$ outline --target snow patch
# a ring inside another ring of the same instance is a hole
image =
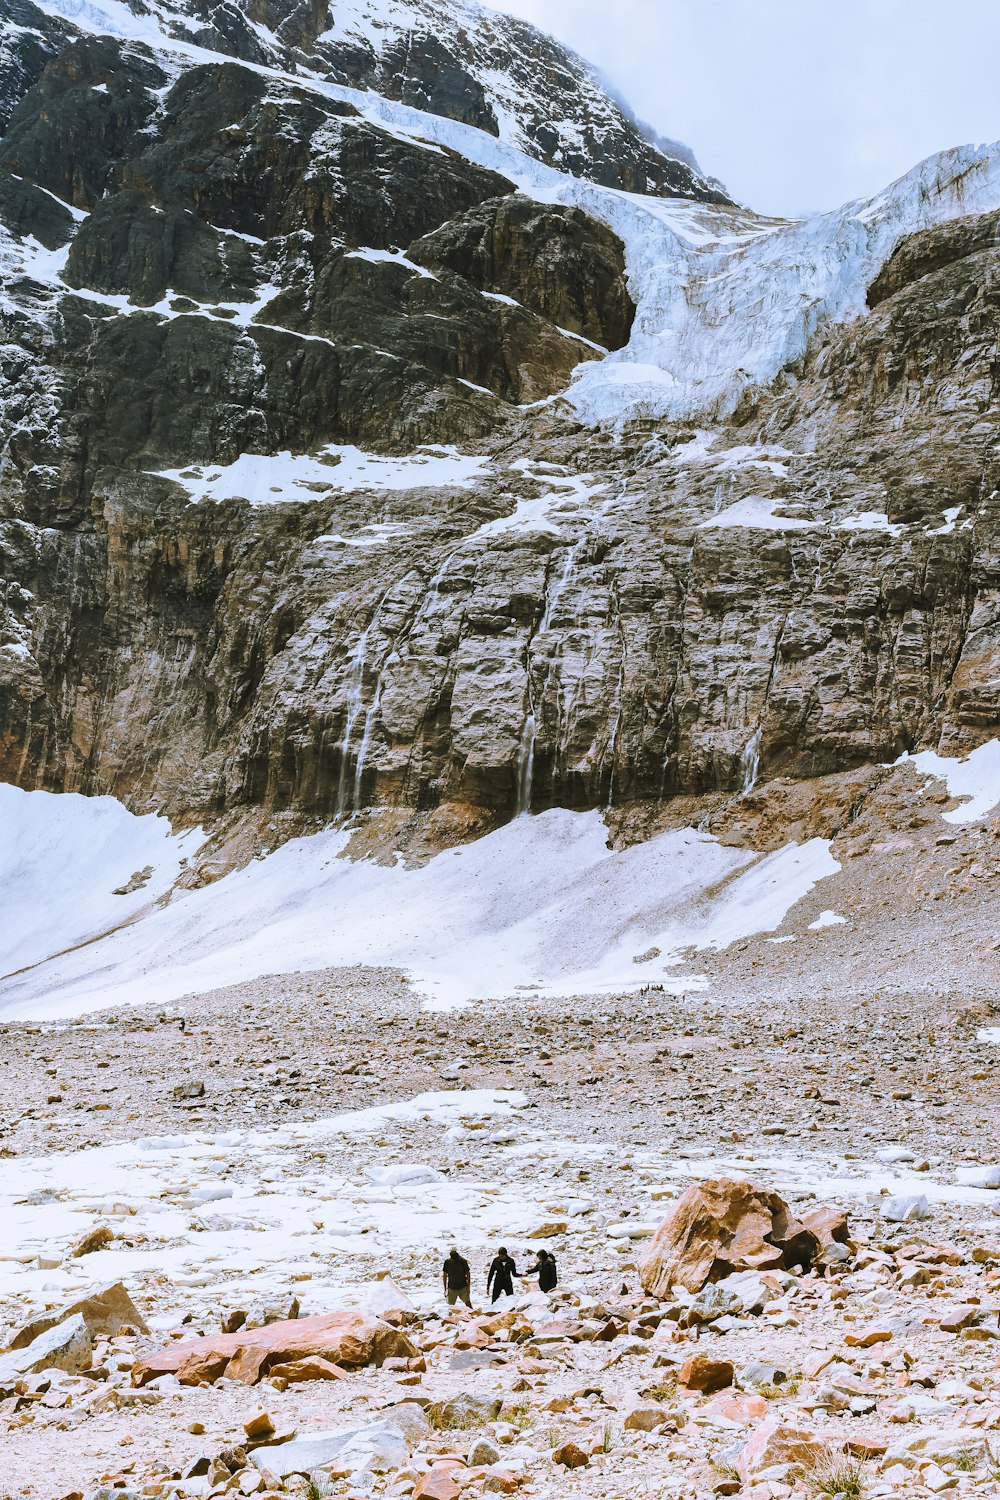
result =
[[[779,499],[750,496],[736,502],[701,523],[700,529],[740,528],[785,531],[815,529],[817,522],[773,514],[776,507],[784,503]]]
[[[29,792],[0,783],[0,890],[3,894],[3,921],[0,939],[0,975],[8,975],[91,941],[150,910],[155,900],[169,890],[203,837],[199,831],[173,836],[168,819],[154,814],[134,816],[112,797],[87,797],[72,793]],[[149,875],[131,894],[117,895],[115,890],[127,886],[134,875],[149,869]]]
[[[463,454],[454,447],[423,447],[404,457],[379,456],[352,445],[330,445],[315,455],[293,455],[289,450],[274,455],[242,454],[230,465],[197,466],[156,471],[157,476],[183,485],[194,503],[244,498],[253,506],[314,501],[328,491],[367,489],[399,491],[427,486],[468,487],[486,471],[487,459]],[[354,545],[373,545],[373,540],[354,539]],[[347,542],[347,538],[327,538]]]
[[[945,781],[950,796],[968,799],[963,805],[942,815],[945,822],[962,825],[979,821],[1000,803],[1000,740],[994,739],[978,747],[963,759],[943,757],[932,751],[925,751],[913,756],[905,754],[898,759],[897,765],[910,761],[923,774]]]
[[[363,963],[403,967],[432,1006],[447,1006],[524,991],[548,994],[622,992],[657,983],[676,992],[703,987],[704,979],[684,966],[687,955],[778,928],[793,905],[839,867],[822,839],[764,856],[726,846],[695,830],[669,831],[629,849],[612,851],[601,815],[555,810],[515,821],[475,843],[445,851],[418,870],[342,858],[350,834],[340,829],[302,838],[202,889],[177,892],[170,905],[147,913],[139,927],[118,932],[0,985],[0,1015],[60,1016],[128,1002],[163,1002],[260,975]],[[59,952],[79,928],[69,895],[91,858],[92,826],[79,816],[62,823],[62,837],[46,803],[50,835],[27,860],[8,847],[7,828],[0,830],[7,867],[15,869],[24,910],[45,912],[48,940],[36,956]],[[34,847],[31,818],[39,794],[30,794],[17,838],[20,850]],[[78,871],[59,902],[50,899],[53,880],[68,866]],[[0,937],[0,971],[15,967],[5,953],[16,933],[7,923]],[[659,965],[635,964],[635,956],[655,946],[662,952]],[[129,851],[120,864],[135,865],[139,857]]]
[[[388,263],[397,265],[423,278],[433,280],[438,279],[430,270],[408,259],[402,250],[389,250],[364,247],[347,252],[346,258],[362,260],[371,263]]]
[[[871,531],[884,532],[893,536],[899,536],[904,528],[900,525],[891,523],[885,513],[873,511],[867,511],[846,519],[838,523],[838,529],[853,531]]]
[[[812,922],[808,924],[808,930],[817,931],[846,923],[848,919],[832,910],[825,910]]]

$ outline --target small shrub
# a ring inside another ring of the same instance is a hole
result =
[[[731,1480],[741,1482],[741,1477],[739,1471],[735,1463],[730,1460],[719,1458],[712,1458],[711,1463],[722,1479]]]
[[[863,1464],[859,1461],[841,1457],[832,1459],[826,1467],[817,1471],[811,1476],[810,1485],[815,1496],[844,1496],[848,1500],[861,1500],[865,1491],[865,1473]]]
[[[667,1403],[676,1395],[676,1380],[661,1380],[647,1389],[646,1395],[651,1399],[658,1402]]]

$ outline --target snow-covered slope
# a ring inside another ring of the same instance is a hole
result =
[[[467,0],[336,0],[329,5],[301,6],[290,0],[232,0],[228,5],[207,7],[191,0],[47,0],[44,9],[85,30],[144,40],[154,46],[162,37],[302,78],[330,81],[373,92],[476,127],[561,170],[631,190],[725,202],[725,188],[702,173],[688,147],[673,153],[671,143],[655,140],[608,90],[590,65],[531,24]]]
[[[142,864],[157,863],[150,889],[159,889],[191,840],[164,840],[165,819],[134,818],[109,799],[58,798],[0,788],[12,802],[18,823],[0,825],[0,890],[16,893],[12,920],[0,940],[0,1015],[63,1015],[124,1003],[167,1000],[265,974],[362,963],[402,966],[431,1002],[442,1006],[529,989],[561,994],[628,991],[652,983],[679,991],[703,984],[682,959],[692,949],[722,948],[745,935],[775,929],[793,905],[839,867],[822,839],[762,857],[691,830],[669,832],[622,852],[610,851],[601,815],[556,811],[517,820],[473,844],[443,852],[415,871],[340,858],[349,835],[339,830],[299,839],[206,888],[176,893],[168,907],[146,913],[140,925],[121,929],[113,918],[133,915],[138,898],[115,897],[111,889]],[[45,915],[43,930],[20,926],[31,910]],[[74,890],[88,893],[82,911],[70,898]],[[65,953],[102,929],[107,936]]]

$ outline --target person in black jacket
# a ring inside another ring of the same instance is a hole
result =
[[[487,1276],[487,1290],[492,1289],[491,1301],[495,1303],[501,1295],[513,1295],[513,1277],[519,1274],[513,1261],[509,1256],[505,1247],[500,1247],[497,1255],[492,1262]]]
[[[444,1291],[449,1305],[453,1306],[460,1300],[467,1306],[471,1306],[471,1273],[469,1264],[453,1246],[449,1255],[443,1264],[442,1273]]]
[[[558,1282],[558,1275],[555,1259],[550,1253],[544,1250],[538,1250],[536,1263],[530,1270],[528,1274],[532,1276],[537,1274],[539,1290],[543,1293],[547,1294],[554,1290]]]

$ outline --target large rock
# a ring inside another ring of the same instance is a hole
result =
[[[780,1414],[772,1413],[754,1429],[735,1459],[736,1467],[744,1484],[748,1484],[756,1473],[775,1466],[799,1465],[808,1470],[813,1470],[822,1465],[829,1456],[825,1445],[815,1434],[786,1423]]]
[[[67,1319],[78,1315],[82,1317],[92,1337],[117,1335],[124,1328],[131,1328],[142,1334],[149,1331],[144,1319],[121,1282],[117,1282],[101,1289],[63,1308],[41,1314],[19,1326],[8,1347],[13,1350],[24,1348],[40,1335]]]
[[[820,1248],[817,1236],[794,1217],[782,1197],[737,1179],[712,1179],[689,1187],[659,1227],[641,1262],[643,1288],[654,1297],[665,1297],[675,1285],[696,1293],[706,1284],[738,1271],[810,1265]]]
[[[317,1357],[348,1369],[383,1364],[388,1357],[416,1358],[417,1351],[405,1335],[391,1325],[352,1310],[276,1323],[255,1330],[215,1335],[170,1345],[138,1362],[133,1370],[133,1383],[139,1387],[162,1375],[175,1374],[182,1384],[194,1385],[213,1381],[224,1375],[253,1385],[275,1366],[284,1366]]]
[[[390,1425],[376,1423],[365,1426],[307,1434],[283,1444],[259,1447],[250,1454],[250,1461],[258,1467],[283,1478],[291,1474],[310,1474],[313,1470],[335,1465],[347,1473],[361,1470],[384,1472],[401,1467],[409,1458],[409,1448],[401,1432]]]
[[[42,1333],[26,1346],[13,1350],[0,1358],[0,1391],[8,1388],[18,1380],[28,1375],[37,1374],[49,1369],[60,1369],[69,1373],[78,1373],[90,1364],[93,1348],[91,1333],[83,1317],[77,1313]]]
[[[732,1385],[734,1376],[734,1367],[731,1361],[712,1357],[705,1354],[699,1353],[691,1356],[684,1362],[678,1374],[678,1385],[692,1391],[708,1394],[718,1392]]]

